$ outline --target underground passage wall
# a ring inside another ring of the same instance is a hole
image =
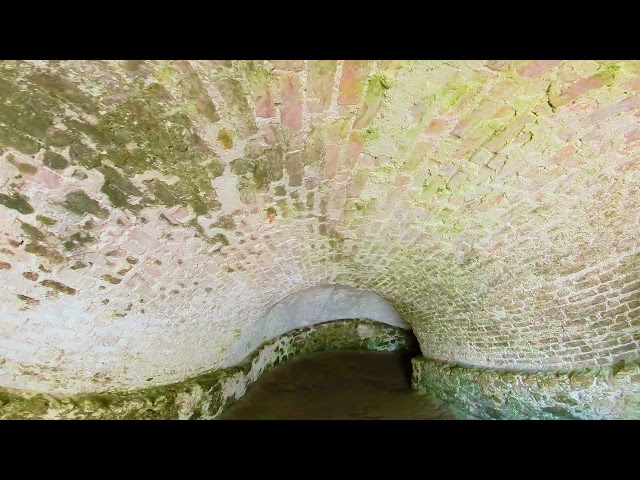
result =
[[[316,61],[0,61],[0,387],[10,395],[74,395],[113,391],[130,392],[187,381],[207,372],[235,368],[260,346],[290,331],[307,327],[286,316],[267,317],[271,308],[285,298],[314,287],[339,285],[377,294],[395,307],[416,335],[424,360],[416,370],[416,382],[462,402],[480,404],[496,394],[482,384],[499,385],[490,375],[470,383],[463,380],[469,372],[597,372],[591,384],[612,386],[576,397],[577,386],[566,383],[562,394],[572,402],[622,402],[624,407],[597,410],[595,417],[640,417],[636,364],[640,351],[640,225],[640,61]],[[532,386],[511,400],[526,402]]]

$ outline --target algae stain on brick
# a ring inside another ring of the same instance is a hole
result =
[[[36,216],[36,220],[43,224],[47,226],[52,226],[57,224],[57,220],[53,218],[45,216],[46,215],[37,214]]]
[[[113,206],[117,208],[122,208],[129,207],[129,196],[142,196],[142,192],[130,181],[117,171],[110,167],[101,167],[96,169],[103,174],[105,179],[104,183],[101,188],[101,192],[106,194]]]
[[[26,197],[14,191],[11,196],[1,193],[0,194],[0,204],[6,207],[17,211],[23,214],[29,214],[34,213],[34,209],[28,202]]]
[[[69,239],[64,242],[63,241],[63,245],[66,250],[73,250],[86,244],[95,241],[94,237],[87,233],[80,232],[76,232],[69,237]]]
[[[61,283],[53,280],[48,279],[40,282],[40,284],[46,287],[61,293],[69,295],[75,295],[77,292],[77,290]]]
[[[69,163],[65,158],[58,154],[50,150],[47,150],[44,155],[43,163],[47,166],[53,169],[58,170],[62,170],[66,168],[69,164]]]
[[[16,297],[20,300],[26,303],[27,305],[32,306],[39,305],[40,301],[29,296],[22,294],[17,294]]]
[[[21,173],[29,175],[33,175],[38,171],[37,167],[27,163],[23,163],[16,160],[12,155],[7,155],[7,161],[17,168]]]
[[[38,274],[35,272],[23,272],[23,277],[31,281],[35,281],[39,278],[39,274]]]
[[[35,242],[31,242],[25,246],[25,250],[27,253],[31,253],[35,255],[41,256],[53,263],[60,263],[65,259],[61,254],[54,250],[50,249],[45,246]]]
[[[37,228],[27,223],[22,222],[20,227],[30,240],[35,241],[44,240],[47,236]]]
[[[101,218],[106,218],[109,214],[107,210],[101,207],[99,203],[94,199],[88,196],[85,192],[79,190],[69,193],[65,196],[65,200],[62,205],[68,210],[79,215],[91,214]]]
[[[122,279],[109,274],[103,274],[101,278],[110,283],[115,285],[121,283]]]
[[[204,214],[210,209],[216,209],[219,205],[209,200],[212,190],[209,179],[222,173],[223,165],[212,155],[204,141],[195,133],[191,120],[184,110],[174,108],[181,100],[173,98],[161,84],[149,82],[142,64],[131,70],[142,74],[119,86],[96,83],[90,77],[81,82],[106,93],[107,103],[102,105],[99,96],[88,96],[71,80],[61,75],[41,72],[36,66],[23,62],[10,62],[0,67],[7,81],[0,84],[0,89],[11,99],[0,107],[0,121],[10,126],[0,132],[0,143],[31,154],[35,153],[42,143],[60,147],[69,146],[70,163],[92,169],[101,167],[106,179],[102,189],[115,207],[133,209],[129,198],[143,195],[127,179],[132,175],[154,169],[166,174],[178,176],[177,195],[180,201],[191,205],[198,214]],[[204,115],[211,121],[218,121],[215,108],[195,74],[182,66],[165,63],[171,77],[181,77],[176,65],[183,69],[182,78],[189,86],[186,90],[187,95],[194,96]],[[77,116],[63,117],[64,129],[52,128],[53,118],[63,114],[70,105],[73,111],[85,112],[94,116],[92,122]],[[45,153],[44,164],[55,170],[67,167],[68,160],[48,148]],[[68,207],[72,211],[84,210],[96,214],[101,211],[95,207],[79,207],[77,203]],[[19,86],[18,78],[30,79],[29,92],[23,92]],[[18,205],[19,200],[15,198],[2,198],[3,203]],[[116,168],[108,167],[105,162],[107,158]],[[108,71],[114,67],[108,64],[101,67]],[[29,208],[21,205],[23,213]]]
[[[229,132],[224,129],[222,129],[219,133],[217,138],[221,145],[227,150],[232,148],[233,146],[233,141],[229,133]]]

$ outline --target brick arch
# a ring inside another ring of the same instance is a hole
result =
[[[406,322],[392,304],[374,292],[343,285],[318,285],[295,292],[278,301],[259,316],[252,331],[252,343],[248,345],[238,344],[239,349],[231,354],[227,362],[232,365],[240,361],[263,342],[272,340],[292,330],[303,328],[331,321],[349,319],[366,319],[371,321],[383,323],[408,330],[412,327]]]
[[[373,292],[392,303],[413,328],[425,357],[483,366],[551,370],[609,364],[638,357],[639,168],[639,61],[421,61],[17,62],[0,63],[0,88],[6,100],[0,107],[0,265],[3,280],[2,386],[45,391],[81,391],[144,386],[148,377],[162,385],[235,361],[234,353],[250,349],[265,327],[259,320],[267,307],[300,290],[335,283]]]

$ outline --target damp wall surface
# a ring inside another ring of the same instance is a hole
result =
[[[395,350],[418,351],[418,345],[412,333],[408,330],[364,319],[348,319],[323,323],[291,331],[261,346],[240,364],[226,369],[213,370],[179,383],[129,391],[110,391],[78,395],[46,394],[8,389],[0,389],[0,419],[195,419],[208,420],[215,419],[222,411],[245,393],[248,387],[270,368],[294,356],[321,351],[354,350],[391,351]]]
[[[309,288],[337,284],[372,292],[387,300],[412,327],[425,358],[499,369],[553,371],[600,367],[637,359],[640,353],[640,188],[640,61],[545,60],[391,61],[330,60],[190,61],[33,61],[0,61],[0,386],[16,390],[66,395],[164,386],[237,365],[262,343],[299,326],[281,316],[263,323],[273,305]]]
[[[483,419],[520,420],[538,420],[549,419],[572,420],[615,419],[640,419],[640,366],[638,362],[626,364],[622,362],[609,366],[568,371],[542,371],[502,370],[461,365],[416,357],[412,361],[412,388],[449,402]]]

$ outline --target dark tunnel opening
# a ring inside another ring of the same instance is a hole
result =
[[[300,355],[281,363],[262,375],[241,398],[223,412],[219,419],[224,420],[389,420],[420,419],[425,420],[471,418],[470,416],[435,398],[419,394],[411,389],[411,359],[420,354],[417,339],[406,348],[390,351],[356,350],[328,350]]]

